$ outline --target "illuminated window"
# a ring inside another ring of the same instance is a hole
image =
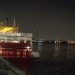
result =
[[[2,49],[0,49],[0,56],[2,53]]]
[[[24,40],[22,39],[20,39],[20,43],[24,43]]]
[[[11,39],[7,39],[7,42],[12,42],[12,40]]]
[[[4,42],[6,40],[4,39],[0,39],[0,42]]]
[[[13,40],[14,43],[18,43],[18,40],[16,39]]]

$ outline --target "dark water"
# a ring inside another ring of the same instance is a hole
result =
[[[28,67],[25,71],[26,71],[27,75],[75,75],[75,45],[70,45],[64,44],[58,45],[60,44],[54,45],[56,44],[51,44],[51,45],[47,43],[48,44],[44,44],[43,43],[42,48],[40,52],[40,58],[38,59],[32,59],[31,62]]]
[[[14,64],[19,67],[17,68],[19,68],[24,71],[25,71],[27,75],[75,75],[75,45],[71,45],[70,43],[70,45],[66,44],[55,44],[57,45],[48,43],[43,43],[41,46],[40,50],[41,49],[40,51],[39,49],[40,53],[40,57],[37,59],[33,59],[33,57],[30,61],[30,59],[23,59],[21,60],[20,58],[21,61],[18,60],[20,59],[16,60],[18,63],[17,63],[14,61],[12,62],[17,64]]]

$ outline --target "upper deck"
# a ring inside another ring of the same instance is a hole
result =
[[[12,42],[16,43],[20,43],[21,42],[26,43],[30,43],[31,46],[32,44],[32,33],[19,33],[18,31],[18,27],[10,26],[2,26],[1,24],[0,29],[0,42],[9,42],[14,43]]]

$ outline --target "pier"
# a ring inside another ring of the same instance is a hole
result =
[[[2,58],[0,58],[0,75],[26,75],[26,73],[22,71],[9,62]]]

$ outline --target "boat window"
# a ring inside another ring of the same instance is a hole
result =
[[[31,41],[30,40],[26,40],[26,42],[29,46]]]
[[[12,40],[11,39],[7,39],[8,42],[12,42]]]
[[[4,39],[0,39],[0,42],[4,42],[6,40]]]
[[[24,43],[24,40],[22,39],[20,39],[20,43]]]
[[[17,43],[19,41],[17,39],[13,39],[13,42]]]

